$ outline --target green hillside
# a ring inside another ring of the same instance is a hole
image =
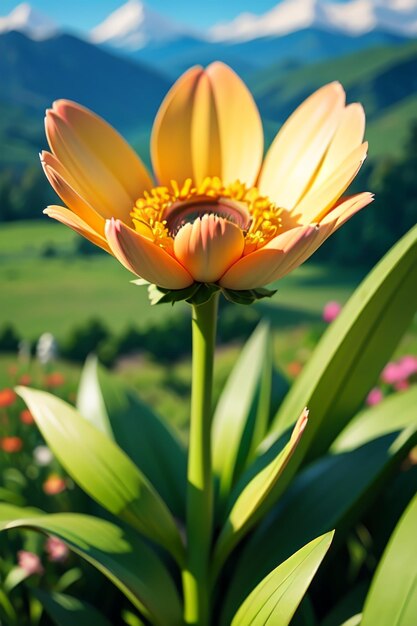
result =
[[[348,101],[360,101],[365,106],[368,122],[368,136],[371,141],[371,155],[375,157],[387,153],[399,152],[407,135],[408,128],[413,119],[417,119],[417,42],[413,41],[400,46],[387,46],[373,48],[336,59],[286,71],[280,66],[274,66],[251,77],[250,86],[258,102],[266,126],[267,138],[271,138],[280,125],[298,104],[313,91],[322,85],[338,79],[348,92]]]
[[[82,240],[69,229],[46,218],[36,222],[19,222],[12,224],[2,224],[0,228],[0,282],[7,297],[3,298],[0,310],[0,327],[11,322],[23,337],[33,339],[48,330],[61,339],[73,328],[91,318],[98,317],[114,332],[119,332],[129,324],[141,327],[171,314],[171,306],[149,306],[146,288],[140,288],[131,284],[133,276],[107,254],[81,255],[76,253],[76,243]],[[279,296],[269,301],[258,305],[259,310],[269,316],[274,325],[293,325],[302,320],[319,319],[323,305],[329,300],[334,299],[344,302],[360,279],[361,273],[356,270],[346,271],[342,281],[337,267],[308,264],[279,283]],[[180,303],[175,305],[175,310],[186,309],[187,305]]]

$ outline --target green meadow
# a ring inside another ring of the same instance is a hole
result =
[[[145,327],[150,322],[170,314],[171,307],[167,305],[151,307],[148,301],[146,288],[133,285],[131,281],[134,277],[117,262],[106,254],[81,255],[77,250],[80,238],[70,230],[45,218],[35,222],[3,223],[0,229],[0,280],[2,287],[0,314],[0,327],[10,322],[23,338],[34,339],[45,331],[51,332],[60,340],[69,330],[91,318],[100,318],[111,331],[118,332],[129,324]],[[271,301],[263,301],[257,305],[260,313],[267,316],[275,327],[287,327],[320,319],[323,306],[328,300],[346,301],[364,273],[354,269],[341,270],[331,265],[319,265],[310,262],[276,285],[278,292]],[[175,307],[187,308],[186,304],[176,304]]]

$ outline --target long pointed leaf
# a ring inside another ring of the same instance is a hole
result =
[[[111,626],[111,623],[96,609],[91,605],[74,597],[64,594],[53,592],[48,593],[35,588],[32,592],[38,599],[50,617],[57,626],[73,626],[77,623],[77,626]]]
[[[415,539],[417,524],[417,494],[407,508],[400,520],[391,538],[378,567],[365,603],[360,626],[415,626],[417,613],[417,552]]]
[[[323,457],[310,465],[297,477],[284,497],[254,532],[242,551],[224,603],[225,613],[230,616],[248,591],[269,571],[314,537],[336,527],[337,541],[341,541],[345,532],[372,503],[391,475],[417,441],[416,425],[402,433],[391,433],[353,450]],[[410,404],[408,408],[409,419],[415,419],[415,406]]]
[[[109,511],[127,521],[148,537],[164,546],[179,562],[183,559],[183,548],[179,532],[167,507],[143,474],[117,445],[83,418],[72,406],[46,392],[22,388],[18,388],[18,392],[28,405],[47,443],[72,478],[90,495]]]
[[[348,425],[334,442],[331,448],[332,452],[341,452],[351,450],[386,434],[397,432],[413,424],[417,426],[417,386],[412,386],[409,390],[394,394],[386,398],[379,404],[361,411]]]
[[[269,416],[269,405],[265,405],[265,395],[261,393],[262,400],[259,407],[259,395],[264,377],[271,377],[272,359],[268,358],[269,346],[269,330],[266,324],[260,323],[246,344],[230,375],[217,405],[213,419],[212,439],[213,455],[213,469],[215,474],[219,479],[219,498],[222,506],[223,505],[234,483],[236,477],[244,466],[250,453],[260,443],[266,432]]]
[[[216,545],[214,556],[214,571],[216,574],[227,556],[233,548],[273,503],[270,496],[275,486],[299,442],[307,423],[308,411],[304,410],[295,427],[289,442],[276,458],[251,480],[238,496],[229,513]]]
[[[232,621],[231,626],[263,626],[267,624],[283,626],[288,626],[310,583],[329,548],[333,537],[333,531],[317,538],[302,548],[274,570],[255,588],[241,606]]]
[[[66,543],[72,550],[81,556],[108,577],[132,602],[141,611],[156,624],[163,626],[180,626],[182,622],[182,612],[177,590],[170,576],[158,556],[132,531],[122,529],[107,521],[81,514],[60,513],[50,515],[31,509],[22,509],[8,505],[0,505],[0,531],[15,528],[28,528],[56,536]]]
[[[327,330],[309,362],[295,382],[277,414],[271,432],[277,437],[288,429],[304,406],[308,406],[314,419],[305,438],[299,448],[298,463],[308,450],[310,459],[327,450],[331,443],[360,407],[364,399],[410,323],[417,309],[417,227],[413,227],[388,253],[378,264],[357,289],[338,317]]]
[[[142,402],[136,393],[115,377],[108,374],[98,363],[96,358],[90,357],[84,366],[77,401],[78,409],[83,416],[92,421],[101,423],[104,428],[109,428],[115,440],[151,482],[176,517],[184,519],[187,457],[185,447],[173,429],[160,418],[149,406]]]

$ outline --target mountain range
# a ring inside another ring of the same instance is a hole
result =
[[[220,23],[203,32],[175,21],[155,11],[141,0],[129,0],[89,32],[75,33],[78,37],[119,54],[143,61],[174,77],[192,63],[206,64],[220,57],[246,76],[253,71],[279,62],[285,64],[305,64],[337,56],[372,46],[400,42],[417,36],[417,0],[346,0],[342,2],[334,0],[283,0],[264,14],[243,13],[228,23]],[[12,11],[9,16],[0,18],[0,33],[18,30],[36,41],[56,36],[59,28],[49,18],[34,10],[27,2]]]
[[[246,18],[260,36],[234,36],[219,42],[219,27],[204,36],[157,14],[138,0],[131,0],[85,37],[64,33],[48,18],[41,15],[27,4],[21,5],[6,18],[0,19],[0,164],[18,168],[35,159],[38,150],[44,147],[43,112],[57,97],[74,99],[95,110],[120,129],[147,158],[147,142],[152,121],[161,100],[179,72],[197,62],[205,64],[217,59],[227,62],[245,77],[260,107],[268,139],[295,106],[313,90],[326,82],[337,79],[347,87],[349,100],[359,100],[365,104],[373,146],[371,156],[400,150],[410,123],[417,115],[417,42],[398,27],[399,16],[409,15],[409,34],[413,26],[412,14],[417,0],[375,0],[381,26],[383,9],[397,12],[397,27],[383,31],[375,27],[355,35],[347,22],[344,34],[324,27],[317,17],[318,6],[324,6],[324,0],[285,0],[275,9],[287,10],[289,5],[315,6],[317,11],[309,23],[293,22],[293,31],[280,20],[282,34],[266,35],[260,28],[262,16]],[[352,6],[365,0],[349,0]],[[327,11],[333,5],[327,1]]]

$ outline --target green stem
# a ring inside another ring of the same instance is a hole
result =
[[[183,578],[185,609],[184,617],[186,625],[201,626],[208,626],[210,618],[209,579],[209,561],[212,533],[213,503],[213,491],[211,461],[211,430],[213,369],[218,301],[218,293],[207,302],[200,305],[193,305],[192,331],[193,341],[191,414],[187,485],[187,563]]]

